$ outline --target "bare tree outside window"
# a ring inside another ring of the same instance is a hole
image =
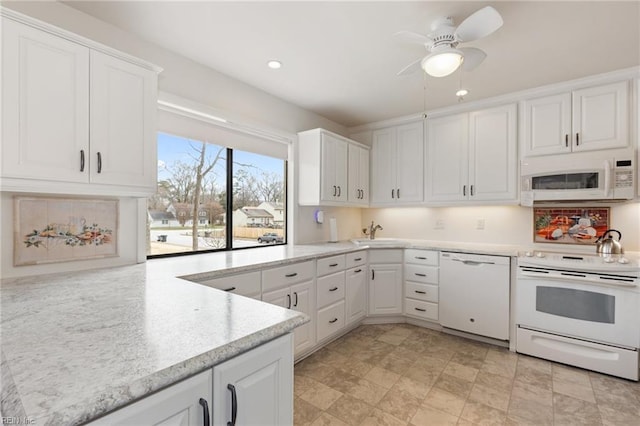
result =
[[[286,164],[284,160],[233,149],[232,170],[227,171],[227,148],[221,145],[160,133],[158,137],[158,192],[148,199],[149,255],[154,255],[257,246],[267,243],[284,243],[286,224],[284,204],[286,200],[285,180]],[[232,246],[227,248],[227,229],[229,221],[233,221]],[[232,211],[226,212],[228,194],[232,196]],[[227,185],[227,174],[231,172],[232,182],[230,189]]]

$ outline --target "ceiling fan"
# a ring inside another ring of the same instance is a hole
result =
[[[443,77],[451,74],[461,66],[463,71],[469,71],[477,67],[486,58],[486,53],[480,49],[471,47],[465,47],[457,48],[458,44],[473,41],[487,36],[499,29],[504,24],[501,15],[490,5],[475,12],[467,18],[456,28],[451,17],[445,17],[439,18],[432,22],[430,35],[424,35],[409,31],[401,31],[393,35],[399,39],[408,42],[422,44],[430,53],[426,56],[411,63],[401,70],[397,75],[406,75],[414,72],[421,68],[428,74],[435,77]]]

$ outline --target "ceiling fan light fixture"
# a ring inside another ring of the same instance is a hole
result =
[[[421,63],[422,69],[428,74],[434,77],[442,77],[450,75],[457,70],[464,60],[462,52],[453,48],[449,48],[447,49],[434,52],[424,58]]]

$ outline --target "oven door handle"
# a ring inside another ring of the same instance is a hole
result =
[[[562,275],[562,276],[543,274],[542,273],[519,271],[519,277],[536,278],[547,280],[570,282],[575,282],[589,284],[606,285],[631,288],[637,287],[637,283],[633,280],[626,282],[613,278],[604,278],[596,279],[590,278],[578,272],[572,273],[569,275]]]

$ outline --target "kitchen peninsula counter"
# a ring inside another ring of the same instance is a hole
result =
[[[88,421],[231,358],[291,331],[309,320],[306,315],[259,301],[210,288],[190,281],[203,280],[370,248],[424,248],[442,250],[456,250],[516,256],[517,250],[512,247],[479,245],[475,248],[464,244],[403,240],[395,240],[381,245],[349,242],[300,245],[288,245],[151,260],[138,265],[17,278],[3,279],[1,284],[2,382],[2,416],[32,421],[36,424],[75,424]]]

